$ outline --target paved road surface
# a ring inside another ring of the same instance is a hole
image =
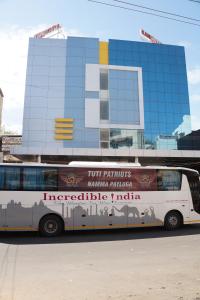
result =
[[[185,300],[195,299],[200,300],[200,225],[191,225],[175,232],[166,232],[162,228],[140,229],[106,231],[80,232],[65,234],[59,238],[47,239],[39,237],[36,233],[0,233],[0,300],[54,300],[114,300],[127,300],[131,299],[138,300],[150,299],[155,300],[170,300],[174,299]]]

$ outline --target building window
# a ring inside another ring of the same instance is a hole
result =
[[[143,141],[143,131],[141,130],[135,130],[117,129],[110,129],[110,148],[114,148],[115,149],[123,147],[135,149],[142,149],[143,147],[144,142]]]
[[[108,69],[100,69],[100,120],[103,121],[108,121],[109,119],[109,101],[108,84]]]
[[[108,147],[109,149],[109,137],[110,133],[109,131],[111,130],[107,129],[100,129],[100,140],[101,148],[107,149]]]
[[[107,101],[100,101],[100,120],[109,120],[109,102]]]
[[[141,130],[129,130],[123,129],[103,128],[105,129],[100,129],[100,142],[101,148],[107,148],[114,149],[123,148],[142,149],[144,148],[144,144],[143,131]]]
[[[108,90],[108,70],[106,69],[100,69],[100,90]]]

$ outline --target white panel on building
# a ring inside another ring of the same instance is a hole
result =
[[[85,87],[86,91],[99,91],[100,87],[99,76],[99,65],[97,64],[86,64],[85,83]]]
[[[98,127],[101,128],[110,128],[131,129],[144,129],[144,113],[143,94],[142,73],[142,68],[140,67],[121,66],[109,65],[90,64],[86,64],[85,89],[87,91],[95,92],[93,91],[99,92],[100,98],[101,99],[109,99],[109,90],[100,90],[100,68],[107,69],[108,71],[111,70],[128,71],[137,72],[138,74],[138,81],[139,103],[139,112],[138,112],[140,116],[139,119],[140,120],[139,124],[113,124],[109,122],[105,123],[101,121]],[[87,122],[85,122],[87,128],[88,127],[95,127],[93,126],[87,126]]]
[[[99,100],[95,99],[85,99],[85,127],[95,128],[99,128],[100,118],[100,105]]]

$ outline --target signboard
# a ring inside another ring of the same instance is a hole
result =
[[[61,25],[60,24],[56,24],[52,26],[45,30],[38,33],[33,37],[35,38],[42,38],[48,34],[60,29],[61,29]]]
[[[146,40],[152,43],[159,44],[161,44],[161,42],[151,35],[143,30],[144,29],[140,29],[140,34],[141,38]]]
[[[58,178],[59,190],[68,191],[72,190],[81,191],[128,191],[148,191],[157,189],[157,179],[156,170],[132,169],[110,169],[100,168],[96,169],[86,168],[60,168],[59,171]]]
[[[6,152],[10,152],[10,150],[11,146],[20,145],[22,142],[22,136],[2,136],[1,141],[1,151]]]

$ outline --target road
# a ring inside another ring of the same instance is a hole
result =
[[[150,228],[122,230],[66,233],[57,238],[40,238],[37,233],[0,233],[0,300],[54,300],[94,300],[98,299],[105,300],[125,300],[130,299],[139,300],[150,299],[155,300],[160,299],[165,300],[173,299],[186,300],[191,299],[200,300],[200,225],[189,225],[175,232],[168,232],[161,228]]]

